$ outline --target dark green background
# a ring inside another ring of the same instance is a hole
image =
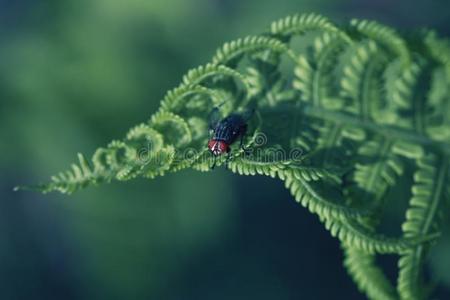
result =
[[[259,177],[237,177],[222,169],[206,174],[187,170],[150,181],[142,179],[87,189],[70,196],[56,194],[42,195],[30,192],[11,192],[15,184],[44,181],[51,175],[68,167],[80,151],[90,156],[96,148],[124,135],[131,126],[147,120],[157,107],[166,90],[176,86],[187,69],[208,62],[217,47],[226,41],[264,31],[273,20],[298,12],[319,12],[340,23],[354,17],[375,19],[405,30],[426,26],[438,29],[442,35],[450,36],[450,5],[445,1],[383,1],[313,0],[298,1],[236,0],[80,0],[15,1],[0,0],[0,299],[279,299],[363,299],[343,270],[338,242],[331,238],[316,218],[295,203],[280,181]],[[450,241],[447,235],[432,253],[431,275],[440,277],[442,284],[438,289],[442,299],[450,299],[443,285],[450,286]],[[394,256],[382,261],[391,275],[396,272]]]

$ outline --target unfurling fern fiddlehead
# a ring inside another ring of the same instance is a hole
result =
[[[43,192],[58,191],[68,194],[87,186],[115,180],[128,180],[139,176],[151,178],[187,168],[208,171],[212,157],[206,150],[207,132],[207,116],[213,107],[220,105],[225,113],[242,110],[251,104],[257,108],[257,115],[249,124],[250,133],[246,143],[253,151],[245,153],[236,149],[228,166],[231,171],[244,175],[265,175],[281,179],[297,201],[319,217],[331,234],[340,240],[345,254],[345,265],[360,289],[371,299],[424,299],[428,297],[422,273],[427,251],[439,235],[443,208],[449,200],[450,168],[450,49],[448,41],[439,39],[434,32],[422,31],[405,40],[392,29],[375,22],[353,20],[345,30],[339,28],[322,16],[310,14],[291,16],[273,23],[269,30],[261,36],[253,36],[227,43],[217,51],[211,63],[188,72],[179,86],[168,92],[159,109],[148,121],[131,129],[125,137],[97,150],[90,161],[79,153],[79,164],[74,164],[70,170],[53,177],[50,183],[34,187]],[[401,236],[389,237],[382,233],[379,224],[390,201],[400,201],[390,196],[389,191],[398,185],[401,178],[410,178],[412,185],[401,193],[410,197]],[[376,254],[393,253],[400,255],[397,289],[387,278],[376,264]],[[293,37],[300,38],[307,47],[295,51],[290,43]],[[290,60],[293,72],[286,75],[280,65],[283,58]]]

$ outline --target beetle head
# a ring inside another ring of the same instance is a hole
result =
[[[229,145],[224,142],[225,141],[214,140],[210,140],[208,143],[208,147],[210,151],[211,151],[213,155],[218,156],[224,153],[230,152],[229,151]]]

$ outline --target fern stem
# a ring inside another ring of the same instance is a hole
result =
[[[306,115],[312,117],[337,123],[342,123],[347,125],[366,129],[373,132],[380,134],[387,138],[391,137],[395,139],[409,141],[420,144],[437,148],[443,153],[450,154],[450,142],[438,141],[432,139],[427,136],[413,133],[407,130],[389,125],[384,125],[362,120],[359,118],[347,113],[325,110],[319,107],[305,104],[303,108]]]

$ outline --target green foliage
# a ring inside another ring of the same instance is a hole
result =
[[[450,167],[450,48],[448,42],[438,38],[434,32],[421,32],[407,41],[390,28],[372,21],[352,21],[349,27],[340,29],[321,15],[294,15],[274,22],[266,34],[236,40],[226,44],[218,50],[211,63],[188,72],[178,87],[168,92],[159,109],[147,122],[132,128],[124,138],[96,151],[90,162],[80,153],[78,165],[73,165],[71,170],[53,177],[50,183],[34,187],[42,192],[59,191],[68,194],[86,186],[114,180],[128,180],[139,176],[152,178],[191,167],[203,171],[209,171],[213,158],[206,148],[208,115],[212,108],[220,104],[224,114],[245,109],[249,104],[257,106],[256,116],[250,122],[246,144],[252,151],[246,154],[233,145],[233,155],[228,167],[234,173],[245,175],[265,175],[283,180],[297,202],[319,217],[331,234],[340,240],[345,253],[345,265],[359,288],[371,299],[426,299],[430,291],[423,277],[426,254],[440,233],[441,220],[445,213],[444,207],[449,199]],[[404,200],[392,197],[392,189],[401,189],[401,195],[410,199],[400,237],[395,237],[383,231],[382,221],[393,202]],[[376,254],[400,254],[397,290],[376,264]],[[294,36],[307,46],[299,51],[290,46]],[[281,65],[287,57],[294,74],[286,74]],[[219,158],[218,165],[224,164],[224,158]]]

